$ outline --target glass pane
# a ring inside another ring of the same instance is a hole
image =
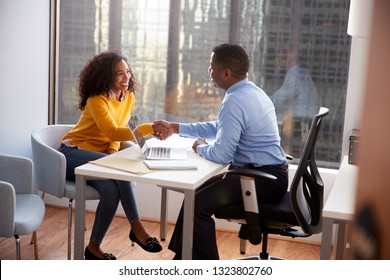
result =
[[[278,115],[283,149],[298,159],[310,124],[310,119],[320,106],[329,107],[330,113],[324,120],[316,151],[318,159],[324,167],[337,167],[340,162],[349,59],[350,39],[346,32],[348,19],[349,0],[296,1],[290,0],[255,0],[241,1],[219,0],[69,0],[61,1],[59,35],[57,94],[57,123],[75,123],[81,113],[75,108],[78,100],[77,89],[77,76],[89,58],[106,49],[120,49],[127,57],[137,81],[136,104],[133,114],[140,122],[148,122],[161,118],[173,121],[208,121],[216,118],[224,92],[213,87],[207,72],[212,47],[223,42],[239,43],[247,50],[251,60],[249,78],[264,90],[274,102]]]

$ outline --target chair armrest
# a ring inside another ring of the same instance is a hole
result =
[[[0,176],[0,180],[10,183],[14,189],[16,194],[27,194],[38,193],[34,190],[33,179],[33,163],[30,158],[14,155],[0,154],[0,168],[1,172]]]
[[[256,245],[261,242],[261,229],[260,224],[258,202],[254,180],[255,178],[276,180],[278,178],[275,176],[258,170],[241,168],[233,168],[226,171],[227,175],[239,175],[240,177],[241,188],[242,194],[245,213],[245,217],[247,237],[250,243]]]
[[[0,181],[0,221],[1,219],[0,236],[3,237],[10,237],[14,235],[14,227],[15,223],[14,221],[15,217],[16,201],[16,196],[15,191],[13,185],[8,182]]]
[[[258,170],[242,168],[234,168],[227,170],[226,173],[232,175],[237,175],[255,178],[261,179],[265,179],[264,178],[276,180],[278,178],[275,176]]]
[[[64,186],[66,181],[66,159],[64,154],[51,147],[44,142],[41,135],[34,131],[31,136],[32,153],[33,155],[35,174],[35,178],[38,189],[41,191],[61,198],[65,196],[64,190]]]
[[[291,161],[292,159],[293,161],[294,157],[290,155],[286,154],[286,159]]]

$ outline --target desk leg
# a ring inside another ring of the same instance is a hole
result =
[[[85,199],[86,177],[76,174],[76,188],[75,211],[75,218],[74,241],[74,260],[80,260],[84,259],[83,253],[84,247],[84,242],[85,220]]]
[[[185,190],[184,193],[184,208],[183,235],[183,239],[182,258],[185,260],[191,260],[192,258],[193,237],[194,219],[194,211],[195,191],[193,190]]]
[[[349,260],[353,260],[352,247],[351,249],[352,243],[352,225],[351,223],[347,223],[346,239],[345,250],[344,259]]]
[[[346,223],[342,222],[340,222],[338,226],[337,235],[336,247],[335,258],[336,260],[340,260],[344,259],[345,247],[346,241],[345,243],[346,231]]]
[[[330,258],[330,254],[332,242],[333,228],[333,219],[327,218],[323,218],[322,236],[321,245],[320,259],[323,260],[329,260]]]
[[[168,196],[168,189],[163,187],[161,187],[161,202],[160,221],[160,238],[163,242],[164,241],[166,240],[167,226],[167,216]]]

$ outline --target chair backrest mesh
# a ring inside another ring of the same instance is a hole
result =
[[[322,214],[324,191],[324,185],[321,177],[319,173],[315,159],[315,146],[321,126],[322,118],[328,114],[329,110],[323,106],[313,118],[310,128],[298,166],[290,188],[291,196],[291,203],[296,217],[299,222],[300,226],[305,233],[315,234],[322,231]]]

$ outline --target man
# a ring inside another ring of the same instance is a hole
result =
[[[264,91],[248,80],[249,59],[245,50],[238,45],[222,44],[213,48],[208,71],[215,86],[225,90],[226,94],[221,105],[217,121],[186,124],[182,123],[172,123],[161,120],[154,122],[155,135],[161,139],[165,139],[174,133],[187,137],[200,138],[193,143],[193,150],[206,159],[222,164],[231,163],[231,166],[258,169],[274,175],[279,179],[275,180],[264,179],[256,181],[256,189],[259,202],[274,202],[280,200],[287,190],[288,180],[286,157],[281,147],[274,106]],[[239,176],[233,175],[229,176],[217,175],[206,182],[197,190],[195,201],[193,247],[193,259],[219,259],[214,221],[212,217],[216,209],[233,204],[243,204]],[[174,259],[181,259],[182,246],[183,208],[181,210],[168,248],[176,253]],[[205,138],[215,140],[212,144],[206,143]]]

